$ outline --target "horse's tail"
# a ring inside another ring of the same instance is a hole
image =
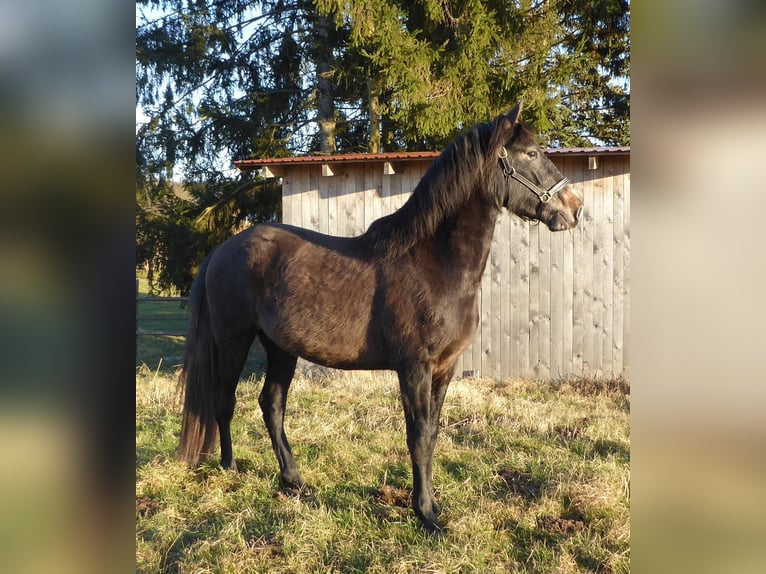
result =
[[[179,459],[193,466],[206,459],[211,455],[217,439],[217,425],[215,415],[215,367],[216,347],[211,328],[211,323],[205,288],[205,276],[212,253],[204,261],[192,286],[189,300],[190,318],[179,384],[184,387],[184,400],[179,450],[178,455]]]

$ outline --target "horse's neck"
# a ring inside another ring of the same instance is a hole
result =
[[[499,214],[497,209],[483,201],[474,198],[454,216],[443,222],[434,239],[433,248],[439,255],[439,259],[443,261],[446,273],[450,275],[467,289],[470,290],[478,287],[490,252],[496,221]]]

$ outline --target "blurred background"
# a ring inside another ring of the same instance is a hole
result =
[[[134,258],[134,211],[132,189],[134,154],[134,36],[131,5],[90,0],[33,0],[25,3],[0,1],[0,265],[3,279],[0,283],[0,572],[96,572],[131,571],[134,559],[130,541],[134,407],[133,338]]]
[[[765,243],[761,220],[766,208],[762,170],[766,121],[766,67],[761,56],[766,50],[766,7],[755,1],[656,2],[638,2],[633,13],[633,62],[632,154],[634,158],[633,298],[632,379],[632,567],[638,572],[763,572],[766,562],[762,540],[766,539],[766,429],[763,416],[766,394],[762,359],[766,346],[766,308],[763,297]]]

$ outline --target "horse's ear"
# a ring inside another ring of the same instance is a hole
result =
[[[510,110],[506,117],[509,122],[513,125],[518,124],[521,120],[521,114],[523,103],[520,99],[518,104],[514,108]]]
[[[503,137],[507,140],[512,135],[516,125],[520,122],[522,103],[521,101],[505,115],[500,117],[498,123],[498,128],[501,133],[501,137]]]
[[[489,148],[489,152],[492,156],[498,154],[507,141],[511,138],[515,130],[516,126],[520,121],[522,102],[520,101],[509,113],[498,118],[495,129],[491,137]]]

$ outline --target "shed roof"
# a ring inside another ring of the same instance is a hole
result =
[[[340,164],[366,162],[378,162],[430,160],[437,158],[442,152],[421,151],[423,152],[393,152],[371,153],[358,153],[331,155],[300,156],[292,157],[237,160],[233,162],[240,170],[247,171],[252,170],[265,166],[285,166],[297,164]],[[630,155],[630,146],[603,146],[601,147],[554,148],[547,148],[543,150],[546,155],[589,156],[620,155]]]

